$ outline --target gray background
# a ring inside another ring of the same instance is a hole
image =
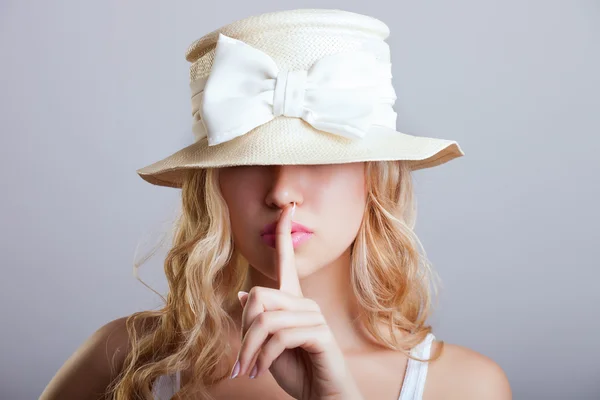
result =
[[[0,399],[36,399],[58,368],[93,331],[110,320],[161,304],[159,297],[133,277],[133,260],[148,251],[175,216],[180,190],[151,186],[134,172],[192,142],[186,49],[193,40],[231,21],[260,13],[293,8],[338,8],[379,17],[389,25],[399,130],[411,134],[456,139],[467,155],[437,168],[415,172],[419,209],[417,231],[429,257],[444,283],[433,323],[436,335],[445,341],[469,347],[496,360],[507,373],[516,399],[600,399],[599,290],[598,212],[600,125],[600,1],[478,1],[287,1],[173,1],[2,1],[0,5],[0,98],[2,194],[0,200],[2,267],[1,282]],[[162,269],[165,247],[139,270],[142,280],[163,294],[167,288]]]

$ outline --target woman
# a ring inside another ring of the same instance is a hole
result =
[[[493,360],[466,348],[437,341],[427,323],[435,287],[434,275],[414,233],[415,215],[411,171],[440,165],[464,154],[455,141],[413,136],[395,131],[396,115],[392,108],[396,98],[392,84],[387,25],[377,19],[339,10],[291,10],[260,15],[234,22],[194,42],[186,54],[190,63],[195,143],[137,172],[151,184],[182,189],[182,212],[165,266],[170,291],[162,310],[140,312],[103,325],[61,368],[42,395],[42,399],[148,398],[285,399],[511,399],[511,392],[505,374]]]

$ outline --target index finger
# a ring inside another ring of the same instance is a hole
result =
[[[292,212],[295,208],[295,204],[287,207],[283,210],[276,227],[276,261],[279,278],[279,290],[302,297],[303,296],[299,280],[295,263],[295,257],[291,233],[292,221]]]

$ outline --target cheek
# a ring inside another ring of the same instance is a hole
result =
[[[361,224],[363,218],[366,199],[364,185],[361,180],[354,185],[346,185],[343,190],[339,190],[324,200],[327,205],[322,220],[323,226],[327,226],[327,241],[336,247],[341,246],[349,246],[355,238]]]
[[[238,239],[242,236],[247,234],[250,229],[248,225],[252,215],[257,213],[256,207],[258,203],[252,196],[256,196],[256,190],[250,185],[246,184],[247,180],[240,179],[234,175],[221,183],[221,192],[226,203],[229,213],[231,228],[234,239]]]

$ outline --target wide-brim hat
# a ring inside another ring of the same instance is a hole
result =
[[[136,171],[143,179],[155,185],[181,188],[184,172],[190,169],[250,165],[330,164],[382,160],[405,160],[413,170],[435,167],[465,154],[454,140],[411,135],[396,131],[396,114],[392,109],[396,96],[391,81],[391,65],[389,47],[385,41],[390,32],[388,26],[377,18],[341,10],[301,9],[274,12],[241,19],[209,33],[191,44],[186,53],[186,59],[191,62],[190,73],[194,143],[152,164]]]

